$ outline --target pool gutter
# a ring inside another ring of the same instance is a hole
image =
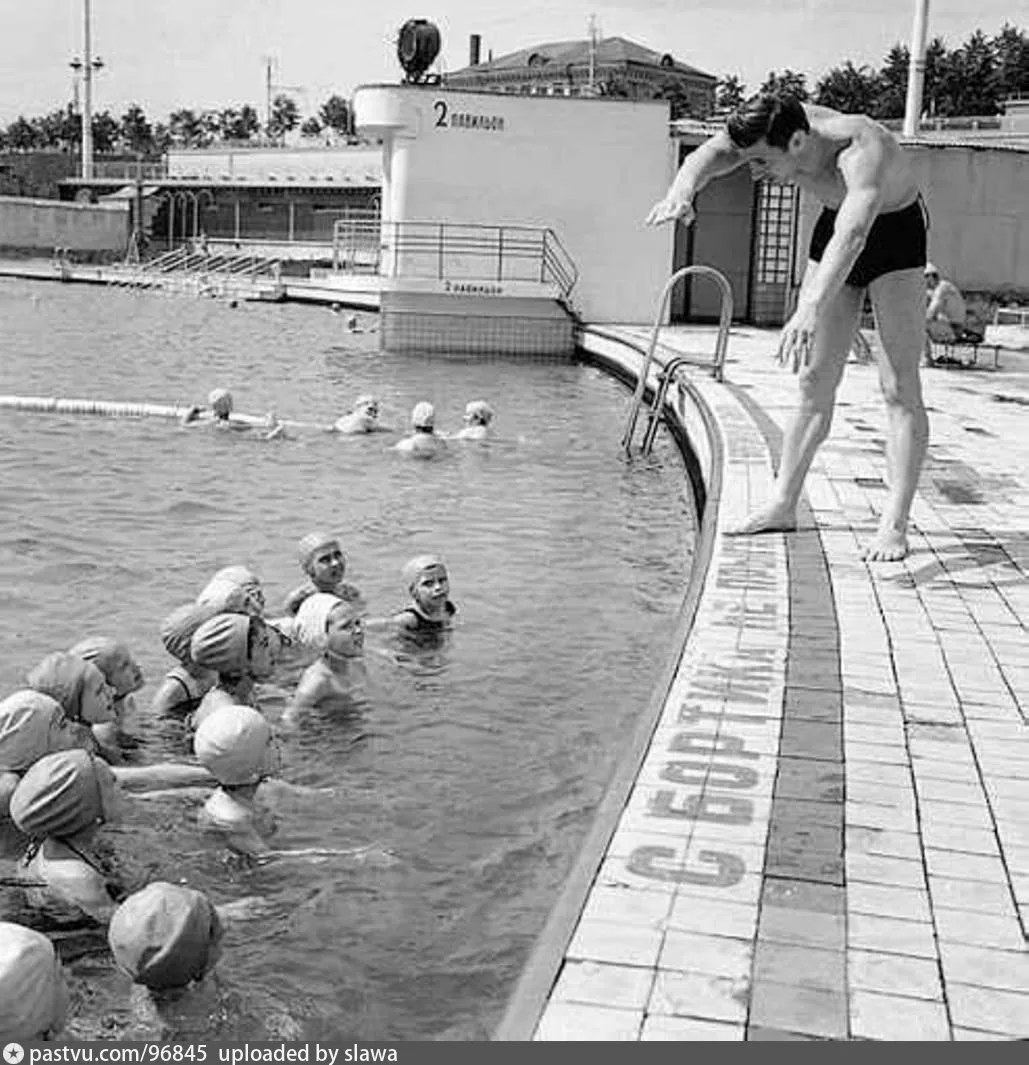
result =
[[[684,460],[700,522],[690,574],[672,640],[672,651],[655,684],[596,811],[585,841],[528,959],[503,1016],[492,1037],[496,1041],[531,1041],[553,988],[587,898],[638,775],[683,658],[706,584],[714,547],[724,462],[724,446],[715,416],[695,386],[682,374],[676,390],[670,390],[663,419]],[[581,328],[576,336],[581,359],[634,389],[645,357],[645,345],[594,326]],[[661,367],[654,366],[647,391],[648,401],[652,393],[653,376]]]

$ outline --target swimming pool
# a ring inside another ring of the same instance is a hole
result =
[[[360,391],[381,396],[384,422],[400,426],[416,400],[432,400],[442,429],[456,429],[466,400],[485,397],[496,408],[499,439],[487,448],[457,447],[438,463],[407,462],[388,451],[389,436],[341,439],[316,432],[281,442],[179,427],[161,419],[129,420],[0,412],[0,621],[8,637],[0,663],[0,691],[7,693],[42,655],[94,632],[127,638],[149,679],[140,704],[170,663],[156,638],[158,622],[223,564],[245,562],[262,575],[272,614],[298,579],[294,542],[314,527],[339,530],[350,559],[348,574],[379,614],[404,605],[399,568],[413,554],[438,550],[449,564],[459,624],[447,649],[429,660],[394,664],[371,652],[374,688],[358,716],[312,719],[284,743],[284,777],[338,788],[331,799],[292,798],[279,812],[281,846],[376,844],[366,859],[237,869],[192,829],[194,806],[186,799],[140,800],[134,817],[110,838],[150,877],[184,878],[219,901],[258,893],[270,902],[265,919],[229,932],[214,991],[175,1007],[175,1030],[186,1036],[246,1037],[260,1017],[287,1013],[301,1038],[482,1038],[491,1031],[570,866],[632,723],[665,659],[690,565],[692,519],[680,457],[664,438],[650,460],[625,463],[616,450],[628,393],[588,367],[399,357],[379,352],[375,333],[353,334],[327,309],[223,302],[71,286],[10,282],[0,285],[0,392],[189,404],[219,384],[233,389],[238,410],[330,423]],[[126,985],[100,954],[74,963],[80,1006],[73,1033],[127,1032]],[[180,742],[173,724],[139,721],[147,759],[177,754]],[[274,719],[287,696],[288,676],[261,699]]]

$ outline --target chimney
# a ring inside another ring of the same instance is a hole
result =
[[[481,43],[481,35],[477,34],[471,34],[469,40],[469,66],[475,66],[480,63]]]

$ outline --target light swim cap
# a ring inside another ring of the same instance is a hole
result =
[[[410,590],[414,588],[424,572],[435,567],[441,567],[446,571],[446,566],[438,556],[428,555],[415,556],[403,566],[402,575],[406,587]]]
[[[484,401],[479,400],[469,402],[465,408],[465,418],[473,423],[485,426],[489,424],[493,419],[494,413],[491,407]]]
[[[92,715],[88,720],[83,714],[83,698],[88,682],[92,686],[98,681],[107,684],[103,674],[94,664],[74,655],[64,652],[55,652],[45,657],[25,678],[30,688],[50,696],[60,703],[67,717],[73,721],[86,721],[89,725],[114,720],[113,708],[109,707],[106,712],[91,711]]]
[[[323,548],[333,545],[341,547],[339,539],[334,536],[320,532],[313,532],[303,537],[298,544],[298,561],[306,573],[315,554]]]
[[[60,704],[49,696],[37,691],[24,690],[13,693],[0,703],[0,771],[23,772],[44,756],[57,751],[69,749],[76,745],[76,737]]]
[[[110,784],[114,782],[113,774],[107,765],[84,750],[68,750],[44,756],[27,771],[12,795],[10,806],[10,816],[16,827],[27,836],[39,839],[48,837],[63,838],[72,836],[104,819],[106,813],[101,790],[101,776],[106,775]]]
[[[939,271],[933,263],[927,262],[924,269],[924,275],[927,277],[934,276],[938,277],[941,276]]]
[[[231,394],[227,389],[222,388],[218,388],[211,391],[208,396],[208,403],[212,410],[220,414],[226,414],[231,413],[233,406],[233,398]]]
[[[354,402],[352,409],[355,412],[362,411],[366,411],[373,407],[378,413],[379,403],[378,398],[371,394],[361,394]]]
[[[414,429],[421,428],[430,429],[434,427],[435,417],[435,413],[433,404],[423,401],[415,405],[412,411],[411,418],[411,423]]]
[[[316,592],[305,599],[299,607],[296,617],[295,634],[298,642],[308,647],[324,650],[326,645],[326,628],[329,615],[335,607],[344,602],[341,598],[331,593]]]
[[[216,613],[247,613],[249,597],[249,592],[247,588],[234,583],[218,579],[212,579],[202,591],[195,605],[213,607]]]
[[[111,678],[123,661],[136,663],[126,643],[107,637],[92,637],[81,641],[69,649],[68,653],[91,662],[99,668],[109,683],[114,686]],[[115,689],[115,695],[120,697],[130,693],[120,692]]]
[[[206,621],[221,613],[242,613],[242,594],[238,593],[240,610],[235,611],[212,604],[187,603],[177,608],[161,624],[160,635],[163,645],[170,655],[184,664],[190,661],[190,642],[195,631]]]
[[[16,772],[8,771],[0,771],[0,824],[10,819],[10,805],[13,794],[20,782],[20,777]]]
[[[199,725],[194,736],[194,751],[199,762],[224,786],[235,786],[259,783],[268,773],[271,767],[271,753],[272,730],[266,719],[258,711],[246,706],[236,705],[219,707]]]
[[[245,614],[225,613],[216,615],[198,626],[192,637],[190,645],[190,656],[195,665],[226,674],[244,673],[248,660],[248,641],[252,617]]]
[[[223,568],[217,572],[197,597],[197,603],[204,604],[218,605],[227,600],[234,603],[241,594],[242,612],[260,615],[264,608],[264,596],[260,580],[254,573],[244,566],[235,565]],[[223,612],[237,612],[235,607],[223,606]],[[233,589],[239,590],[234,594]]]
[[[127,897],[112,915],[108,930],[108,942],[116,964],[137,983],[153,990],[165,990],[185,987],[193,981],[202,979],[218,960],[223,929],[215,908],[203,893],[184,886],[158,881]]]
[[[69,997],[62,966],[49,939],[43,934],[14,923],[0,922],[0,1040],[25,1042],[55,1035],[64,1028]]]

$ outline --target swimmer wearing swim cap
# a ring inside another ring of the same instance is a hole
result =
[[[52,1040],[64,1029],[69,1005],[69,993],[62,964],[49,939],[39,932],[14,923],[0,921],[0,1040],[6,1043]]]
[[[431,403],[422,401],[413,408],[411,417],[412,433],[395,445],[395,450],[413,457],[428,459],[436,456],[446,449],[444,439],[435,431],[435,410]]]
[[[283,726],[293,725],[306,711],[331,704],[349,705],[356,689],[366,682],[367,674],[362,660],[364,641],[364,623],[359,611],[354,604],[339,600],[332,602],[333,597],[321,594],[310,597],[301,609],[301,613],[317,608],[317,617],[320,621],[322,654],[320,658],[309,666],[302,676],[291,704],[282,717]]]
[[[190,652],[190,645],[193,634],[200,625],[222,612],[234,612],[214,604],[187,603],[174,610],[161,625],[160,635],[164,647],[177,662],[166,674],[153,698],[150,711],[157,714],[174,714],[180,717],[187,717],[195,711],[205,695],[217,681],[217,673],[194,664]],[[236,588],[238,612],[243,612],[244,595]]]
[[[452,627],[452,619],[458,610],[449,599],[449,579],[446,567],[441,559],[433,555],[422,555],[412,559],[403,567],[402,576],[411,597],[411,604],[393,616],[391,622],[400,633],[413,638],[432,637],[437,636]]]
[[[335,423],[333,427],[335,431],[344,435],[355,435],[378,432],[387,432],[391,430],[379,423],[380,405],[378,400],[374,395],[367,394],[358,397],[355,401],[350,412],[340,417]]]
[[[334,536],[320,532],[313,532],[302,538],[298,545],[298,562],[308,579],[288,595],[285,604],[286,615],[295,616],[304,600],[317,592],[329,593],[347,601],[355,602],[361,600],[361,593],[354,585],[344,580],[347,560],[338,539]]]
[[[470,441],[480,441],[488,439],[492,435],[490,427],[494,416],[493,409],[484,401],[479,400],[469,402],[466,406],[464,416],[465,426],[455,434],[454,439]]]
[[[133,695],[143,687],[144,679],[142,671],[124,642],[105,637],[94,637],[82,641],[70,649],[69,653],[91,662],[100,669],[113,693],[113,721],[94,724],[92,730],[101,752],[108,762],[121,761],[123,748],[136,745],[127,731],[128,722],[135,716],[136,709]]]

